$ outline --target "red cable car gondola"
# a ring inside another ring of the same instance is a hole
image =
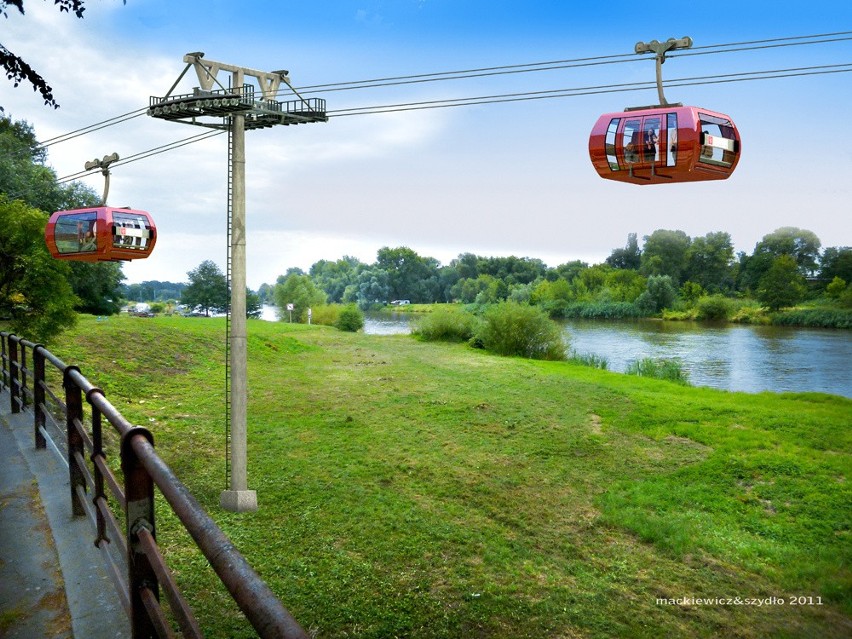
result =
[[[668,103],[664,95],[661,70],[667,52],[692,47],[692,39],[687,36],[679,39],[670,38],[665,42],[636,43],[635,53],[656,53],[656,76],[659,104],[655,106],[628,108],[622,112],[605,114],[600,117],[592,130],[589,141],[589,152],[592,163],[600,177],[642,185],[727,179],[734,172],[740,156],[740,136],[732,120],[726,115],[701,108]]]
[[[59,211],[52,214],[45,229],[47,247],[54,258],[89,262],[130,260],[147,258],[153,250],[156,240],[156,227],[149,213],[137,209],[101,207]]]
[[[740,155],[740,136],[731,118],[726,115],[697,107],[669,105],[657,107],[634,109],[601,115],[594,127],[589,140],[590,158],[598,174],[603,178],[643,185],[654,184],[727,179],[735,169]]]

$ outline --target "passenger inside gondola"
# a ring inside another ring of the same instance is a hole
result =
[[[624,140],[624,161],[628,164],[637,164],[642,161],[642,137],[639,131],[639,120],[630,120],[624,126],[623,138]]]
[[[645,161],[650,162],[656,161],[658,135],[654,129],[648,129],[645,133],[644,151],[645,153]]]
[[[81,252],[87,252],[96,250],[97,246],[96,227],[96,221],[79,221],[77,225],[78,250]]]

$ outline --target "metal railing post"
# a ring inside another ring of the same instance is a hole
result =
[[[18,379],[18,344],[14,335],[9,335],[9,375],[10,379],[9,383],[11,408],[11,413],[17,413],[21,410],[18,401],[20,391]]]
[[[149,591],[159,602],[159,587],[156,574],[139,540],[139,531],[144,528],[156,539],[154,512],[154,482],[134,451],[131,440],[138,436],[143,436],[153,447],[153,436],[146,428],[134,427],[123,434],[121,442],[121,465],[124,477],[126,504],[126,526],[128,557],[128,583],[131,606],[131,627],[133,639],[146,639],[156,636],[156,629],[144,606],[145,590]]]
[[[43,345],[38,344],[33,347],[33,354],[34,376],[33,381],[34,411],[34,433],[35,445],[37,449],[42,449],[46,448],[46,441],[42,431],[46,425],[45,408],[45,357],[43,351]]]
[[[65,369],[63,385],[65,390],[66,414],[66,426],[68,450],[68,457],[70,488],[72,501],[72,511],[74,516],[85,516],[85,509],[77,494],[77,487],[81,486],[85,492],[86,488],[85,479],[82,470],[78,467],[77,454],[83,456],[85,452],[83,439],[75,424],[75,420],[82,425],[83,419],[83,408],[82,391],[70,377],[70,373],[73,369],[79,373],[79,369],[75,366],[69,366]]]
[[[95,506],[97,534],[95,545],[99,547],[102,541],[110,542],[106,529],[106,521],[103,513],[98,503],[101,499],[105,503],[107,498],[105,493],[104,476],[97,459],[101,458],[105,463],[106,457],[103,448],[103,440],[101,412],[96,406],[92,405],[91,409],[92,433],[93,450],[91,458],[93,463],[95,488],[92,500]],[[92,391],[88,391],[87,400],[90,396]]]
[[[0,379],[2,379],[2,388],[8,387],[7,356],[7,347],[8,333],[2,332],[0,335],[0,358],[2,358],[2,362],[0,362],[0,369],[2,369],[2,375]]]
[[[20,343],[20,362],[18,367],[20,380],[20,389],[21,407],[25,412],[28,404],[27,389],[27,360],[26,355],[27,349],[23,339]]]

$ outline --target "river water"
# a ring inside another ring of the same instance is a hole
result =
[[[667,322],[654,320],[620,321],[569,320],[563,323],[572,350],[580,354],[592,354],[605,358],[611,371],[624,372],[631,362],[648,357],[658,359],[669,358],[678,360],[694,385],[734,391],[821,392],[852,397],[852,331],[729,324],[717,325],[694,322]],[[378,335],[408,334],[411,329],[412,313],[368,313],[365,317],[364,333]],[[265,306],[263,319],[275,320],[274,308]]]
[[[764,391],[787,392],[817,391],[852,397],[852,331],[724,324],[716,325],[693,322],[667,322],[652,320],[620,321],[569,320],[563,323],[572,350],[580,354],[592,354],[605,358],[611,371],[624,372],[631,362],[645,357],[678,359],[693,385],[735,391],[755,392]],[[369,334],[386,335],[410,332],[411,315],[403,313],[367,314],[364,331]]]

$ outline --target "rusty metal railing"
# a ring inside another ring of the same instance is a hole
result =
[[[263,638],[307,639],[308,635],[156,452],[151,431],[129,423],[95,386],[88,381],[76,366],[69,366],[42,346],[0,331],[0,384],[9,391],[11,413],[33,411],[35,447],[45,448],[52,432],[63,432],[69,472],[72,514],[87,517],[93,524],[95,541],[129,619],[134,639],[176,636],[160,600],[161,589],[167,601],[174,621],[183,637],[203,638],[199,624],[176,584],[156,541],[154,491],[156,487],[187,530],[258,635]],[[121,483],[106,463],[104,419],[120,438]],[[110,495],[124,514],[124,525],[119,524],[109,503]],[[83,406],[89,405],[90,418],[87,425]],[[53,389],[60,382],[62,391]]]

